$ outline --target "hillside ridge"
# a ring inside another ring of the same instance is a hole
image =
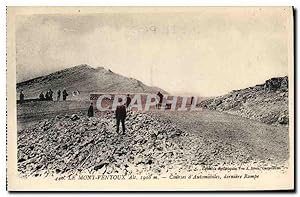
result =
[[[199,105],[203,108],[220,111],[260,121],[268,124],[279,125],[288,125],[289,118],[288,113],[288,76],[282,77],[274,77],[270,79],[265,81],[265,83],[261,84],[251,87],[243,89],[231,91],[231,92],[225,95],[207,99],[203,100]]]
[[[55,93],[58,89],[62,90],[65,89],[69,92],[78,91],[80,92],[80,96],[68,98],[78,100],[89,99],[89,92],[111,92],[134,93],[156,93],[159,91],[165,93],[167,92],[157,87],[148,86],[139,80],[123,76],[103,67],[94,68],[86,64],[82,64],[77,66],[76,66],[51,73],[51,74],[38,77],[21,82],[17,84],[17,92],[23,91],[26,98],[36,98],[41,92],[45,92],[50,89]]]

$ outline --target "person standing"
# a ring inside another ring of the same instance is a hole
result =
[[[125,132],[125,125],[126,113],[126,109],[125,105],[121,105],[117,106],[115,114],[117,127],[117,133],[119,133],[119,128],[120,122],[122,123],[122,127],[123,133],[122,133],[124,136]],[[119,103],[123,100],[119,99]]]
[[[159,98],[159,102],[158,107],[160,110],[163,100],[163,94],[159,91],[157,95]]]
[[[23,103],[24,102],[24,98],[25,96],[23,92],[23,90],[21,90],[20,95],[20,103]]]
[[[41,92],[39,96],[40,101],[46,100],[45,99],[43,92]]]
[[[68,95],[67,91],[64,89],[62,95],[63,93],[63,100],[65,101]]]
[[[129,108],[131,101],[130,95],[128,94],[127,93],[126,103],[126,107]]]
[[[49,91],[50,90],[48,90],[45,95],[45,100],[48,100],[46,101],[50,100]]]
[[[50,88],[49,90],[49,98],[52,102],[53,100],[53,92]]]
[[[88,111],[88,117],[93,117],[94,116],[93,107],[93,103],[91,103],[89,108]]]
[[[60,100],[61,92],[59,89],[57,92],[57,101],[59,101]]]

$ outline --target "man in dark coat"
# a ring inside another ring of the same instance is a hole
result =
[[[119,127],[121,121],[122,123],[122,127],[123,133],[122,133],[124,136],[125,132],[125,125],[126,113],[126,109],[125,105],[120,105],[118,106],[117,106],[115,114],[116,118],[117,128],[117,133],[119,133]]]
[[[88,117],[93,117],[94,116],[93,107],[93,103],[91,103],[89,108],[88,111]]]

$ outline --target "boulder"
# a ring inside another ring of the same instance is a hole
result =
[[[288,115],[284,114],[282,115],[278,118],[279,125],[280,124],[285,125],[289,123],[289,119]]]
[[[73,121],[75,121],[80,119],[78,115],[76,114],[74,114],[69,118]]]

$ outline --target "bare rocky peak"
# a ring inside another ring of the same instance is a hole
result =
[[[95,68],[85,64],[84,64],[64,69],[50,74],[25,81],[17,84],[17,91],[24,90],[24,93],[27,98],[36,98],[40,93],[51,89],[55,92],[59,89],[65,89],[70,92],[75,91],[79,91],[81,94],[80,98],[88,99],[89,92],[106,92],[135,93],[155,93],[159,91],[166,93],[166,91],[156,87],[148,86],[136,79],[126,77],[113,72],[112,70],[101,67]]]

